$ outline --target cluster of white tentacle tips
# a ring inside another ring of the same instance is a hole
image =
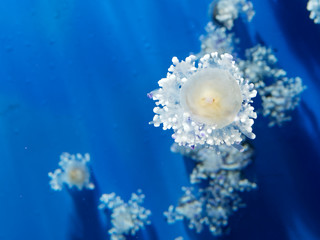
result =
[[[241,170],[247,166],[251,162],[252,152],[248,145],[244,145],[244,152],[240,152],[233,147],[225,146],[219,146],[216,150],[200,147],[192,150],[173,144],[172,151],[177,152],[195,161],[195,167],[190,177],[191,183],[201,183],[199,188],[189,188],[183,187],[184,194],[180,199],[176,207],[171,205],[168,211],[164,213],[169,223],[173,223],[180,220],[187,220],[189,228],[194,229],[199,233],[207,225],[212,234],[216,236],[223,234],[225,229],[228,224],[229,217],[240,208],[245,206],[240,197],[239,193],[245,191],[249,191],[256,188],[257,185],[241,177]]]
[[[108,231],[111,236],[111,240],[125,240],[126,236],[130,235],[134,236],[139,229],[143,228],[146,224],[150,224],[150,221],[148,219],[151,214],[151,211],[141,206],[144,201],[145,196],[140,189],[137,193],[132,193],[130,200],[126,203],[118,196],[114,193],[108,194],[103,194],[100,199],[101,203],[99,206],[100,209],[105,211],[112,210],[111,218],[112,228]]]
[[[205,26],[206,34],[200,36],[201,46],[201,51],[198,56],[203,56],[203,55],[212,53],[213,52],[218,52],[219,54],[228,53],[232,53],[234,49],[234,44],[236,41],[234,38],[234,34],[232,33],[228,33],[228,30],[224,27],[218,27],[211,22],[210,22]]]
[[[214,20],[229,30],[233,28],[234,24],[234,21],[241,15],[245,15],[249,22],[252,18],[255,14],[255,11],[253,10],[253,6],[251,1],[245,0],[219,0],[213,2],[213,14]]]
[[[266,85],[266,80],[273,81],[273,79],[278,79],[284,77],[287,73],[282,69],[278,69],[277,64],[278,60],[274,54],[271,48],[268,48],[264,46],[258,45],[257,46],[250,48],[246,50],[246,60],[239,60],[239,67],[243,73],[244,77],[248,78],[250,82],[254,83],[256,89],[263,89]]]
[[[164,130],[173,128],[174,132],[172,136],[176,143],[193,148],[199,145],[204,145],[211,146],[223,144],[229,145],[238,144],[242,141],[242,133],[251,139],[256,138],[252,131],[252,127],[254,120],[257,116],[251,103],[257,92],[253,89],[254,85],[243,79],[239,70],[230,54],[224,54],[220,55],[216,52],[207,54],[198,61],[195,56],[189,56],[183,61],[179,61],[175,56],[172,60],[173,64],[170,68],[166,78],[161,79],[158,83],[160,88],[151,92],[148,96],[156,101],[157,107],[154,108],[155,115],[151,123],[157,127],[162,124]]]
[[[62,190],[63,185],[67,185],[70,189],[74,187],[79,190],[82,190],[83,188],[90,189],[94,189],[94,185],[90,179],[90,171],[88,165],[90,160],[90,156],[87,152],[85,155],[77,154],[61,153],[59,165],[61,168],[56,169],[54,172],[49,172],[50,181],[50,185],[52,189],[58,191]]]
[[[200,146],[193,149],[188,148],[180,146],[176,143],[172,145],[171,150],[172,152],[179,153],[184,156],[194,161],[195,166],[190,176],[190,181],[192,184],[199,183],[204,180],[209,180],[216,179],[219,174],[224,171],[234,172],[238,172],[245,168],[251,161],[253,150],[246,143],[243,147],[241,151],[231,146],[221,145],[213,149]]]
[[[278,80],[273,84],[266,87],[261,90],[263,113],[264,116],[268,116],[270,119],[269,126],[271,127],[275,125],[281,126],[284,122],[291,120],[290,112],[294,110],[299,104],[300,100],[300,94],[307,88],[303,84],[301,78],[298,77],[294,78],[285,78]]]
[[[246,50],[246,60],[239,61],[239,66],[245,77],[249,79],[250,82],[254,83],[255,87],[262,99],[262,114],[270,118],[269,126],[279,125],[280,127],[285,122],[291,120],[290,114],[299,104],[301,94],[306,88],[303,84],[301,78],[297,77],[288,79],[286,71],[277,67],[277,59],[271,48],[267,48],[263,46],[258,45],[252,48]]]
[[[307,10],[310,11],[310,16],[309,14],[310,19],[312,19],[316,24],[320,24],[320,1],[318,0],[309,0],[307,4]]]

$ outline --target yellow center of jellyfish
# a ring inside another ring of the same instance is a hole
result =
[[[70,182],[72,182],[74,184],[79,184],[83,183],[85,178],[85,174],[82,169],[76,168],[73,169],[69,171],[69,176]]]
[[[214,125],[217,129],[222,128],[232,123],[240,110],[242,102],[241,90],[236,80],[228,71],[217,68],[207,68],[193,75],[181,88],[181,105],[189,111],[194,116],[195,120]]]

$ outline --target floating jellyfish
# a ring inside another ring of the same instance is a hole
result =
[[[219,27],[215,26],[212,22],[209,22],[205,28],[206,32],[206,34],[200,36],[201,46],[201,51],[199,55],[202,56],[206,54],[209,54],[213,52],[217,52],[220,54],[226,53],[230,53],[230,55],[233,51],[233,45],[235,41],[232,33],[227,33],[227,29],[224,27]]]
[[[264,116],[268,116],[270,120],[269,125],[271,127],[275,125],[281,126],[283,122],[291,120],[289,112],[294,110],[299,104],[301,94],[306,88],[303,84],[301,78],[298,77],[294,78],[288,78],[286,71],[277,67],[277,59],[270,48],[258,45],[247,50],[246,55],[247,60],[241,60],[239,63],[239,67],[243,72],[244,76],[251,80],[254,83],[257,90],[262,99],[262,112]]]
[[[251,20],[255,14],[255,11],[253,10],[253,6],[251,1],[243,0],[217,0],[213,2],[213,19],[218,23],[225,27],[229,30],[234,26],[234,22],[241,14],[246,16],[249,22]]]
[[[239,67],[243,73],[245,77],[249,79],[250,82],[254,83],[256,89],[258,90],[266,86],[266,80],[269,79],[272,81],[280,78],[286,76],[286,72],[284,70],[277,67],[277,62],[278,60],[271,49],[261,45],[257,45],[253,47],[246,50],[246,60],[239,60]]]
[[[178,204],[175,208],[172,204],[168,211],[164,213],[167,219],[168,223],[174,223],[179,220],[187,220],[189,229],[195,229],[197,233],[201,232],[206,224],[214,236],[222,235],[228,224],[229,217],[241,207],[245,206],[240,197],[239,192],[249,191],[257,187],[256,183],[252,183],[247,179],[242,178],[242,171],[251,161],[253,151],[248,144],[244,144],[242,153],[232,146],[221,145],[215,149],[206,148],[202,146],[192,149],[180,146],[176,143],[172,145],[171,150],[181,154],[195,161],[196,164],[190,176],[190,182],[193,184],[199,184],[199,189],[183,187],[184,194],[180,199]]]
[[[157,107],[154,108],[155,115],[151,124],[157,127],[162,124],[164,130],[170,129],[174,130],[173,138],[178,145],[187,146],[193,148],[199,145],[206,145],[210,147],[223,144],[229,145],[238,144],[242,141],[243,134],[252,139],[256,137],[252,132],[252,126],[257,115],[251,105],[253,96],[254,98],[257,92],[253,89],[254,85],[243,79],[231,55],[227,53],[220,55],[216,52],[215,53],[207,54],[199,60],[196,67],[196,57],[191,55],[181,62],[175,57],[172,59],[173,63],[170,67],[166,78],[161,79],[158,83],[160,88],[149,93],[148,96],[156,101]]]
[[[240,171],[221,171],[217,177],[210,182],[209,186],[203,188],[199,188],[197,191],[192,188],[183,187],[184,195],[180,198],[177,206],[175,208],[172,204],[164,214],[169,224],[172,224],[180,220],[187,220],[189,229],[195,229],[197,233],[201,233],[206,225],[207,225],[212,235],[217,236],[222,235],[228,224],[229,217],[240,208],[246,207],[245,206],[238,192],[249,191],[256,188],[256,184],[240,178]]]
[[[260,93],[262,97],[263,115],[270,118],[269,126],[271,127],[275,125],[281,126],[285,122],[291,120],[291,116],[288,115],[289,112],[294,110],[299,104],[300,100],[300,95],[306,88],[302,83],[301,78],[298,77],[294,78],[284,78],[277,81],[273,84],[266,87],[261,90]]]
[[[307,10],[310,11],[310,16],[309,14],[310,19],[314,20],[314,23],[319,24],[320,24],[320,1],[318,0],[309,0],[307,4]]]
[[[151,211],[141,206],[144,200],[145,196],[140,189],[137,193],[132,193],[131,198],[127,204],[118,196],[114,193],[108,194],[103,194],[100,199],[101,203],[99,206],[100,209],[104,210],[108,209],[112,211],[111,218],[112,228],[108,231],[111,236],[111,240],[124,240],[126,239],[125,235],[130,235],[134,236],[139,229],[143,228],[147,224],[152,223],[148,219],[151,214]]]
[[[94,184],[90,180],[90,171],[87,165],[90,160],[90,156],[88,153],[84,155],[78,154],[61,153],[59,165],[61,168],[56,169],[54,172],[49,172],[49,177],[51,178],[50,183],[52,189],[58,191],[62,190],[63,185],[66,184],[70,188],[76,187],[78,190],[82,190],[84,187],[91,190],[95,188]]]

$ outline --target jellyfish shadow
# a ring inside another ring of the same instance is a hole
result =
[[[73,215],[70,218],[70,228],[69,239],[74,240],[103,240],[107,239],[107,232],[103,226],[101,221],[100,214],[98,209],[100,193],[98,185],[96,180],[93,174],[91,174],[91,178],[96,188],[92,190],[84,189],[80,191],[75,189],[68,189],[69,194],[72,198],[75,210]]]

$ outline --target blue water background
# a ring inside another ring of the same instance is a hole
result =
[[[170,226],[166,223],[163,214],[170,204],[175,204],[182,193],[181,186],[189,186],[188,174],[182,157],[170,152],[171,132],[148,125],[153,116],[154,102],[147,98],[146,94],[157,87],[157,81],[166,75],[173,56],[183,59],[192,52],[197,53],[200,48],[199,36],[204,33],[204,27],[209,20],[208,9],[210,1],[172,0],[90,0],[1,0],[0,6],[0,240],[30,239],[34,240],[107,239],[106,218],[96,210],[97,197],[104,193],[115,192],[127,201],[131,193],[141,188],[146,195],[145,206],[152,210],[152,225],[140,233],[138,239],[169,240],[182,235],[185,239],[212,239],[209,234],[196,235],[189,231],[182,221]],[[254,240],[261,239],[298,240],[320,239],[320,178],[320,151],[319,147],[320,133],[320,26],[313,23],[308,17],[305,0],[253,0],[256,15],[250,25],[238,20],[234,31],[241,37],[240,47],[249,47],[261,42],[275,49],[279,65],[287,71],[289,77],[301,76],[308,89],[302,94],[302,102],[293,115],[294,120],[283,127],[268,129],[266,120],[258,119],[254,125],[256,157],[247,172],[251,179],[257,182],[259,189],[244,195],[247,206],[231,218],[231,233],[220,239]],[[58,167],[59,156],[62,152],[79,153],[90,153],[97,189],[93,192],[78,193],[65,191],[55,192],[49,188],[47,173]]]

